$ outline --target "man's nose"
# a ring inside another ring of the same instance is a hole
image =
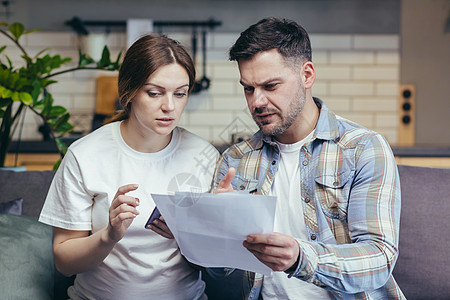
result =
[[[268,100],[266,95],[263,91],[256,89],[254,93],[254,108],[259,108],[266,107],[268,103]]]

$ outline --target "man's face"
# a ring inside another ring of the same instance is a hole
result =
[[[249,109],[255,121],[264,134],[271,136],[280,136],[288,130],[294,122],[299,114],[302,110],[305,103],[306,92],[302,82],[301,66],[289,66],[277,49],[273,49],[268,51],[260,52],[250,59],[238,61],[241,78],[240,82],[244,88],[245,95]]]

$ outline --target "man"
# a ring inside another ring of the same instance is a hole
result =
[[[405,299],[391,274],[398,255],[398,237],[400,210],[400,186],[396,163],[388,143],[377,133],[337,116],[327,108],[322,100],[312,97],[311,89],[315,80],[315,68],[312,62],[310,41],[307,32],[293,21],[268,18],[253,25],[243,32],[230,50],[230,60],[237,61],[248,107],[260,130],[248,140],[232,146],[225,151],[216,170],[215,192],[226,192],[234,190],[247,190],[252,193],[278,196],[275,223],[275,234],[250,234],[243,245],[262,262],[274,271],[269,277],[247,272],[249,287],[245,292],[248,299],[380,299]]]

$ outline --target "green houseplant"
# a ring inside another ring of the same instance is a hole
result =
[[[58,75],[79,70],[101,70],[118,71],[121,52],[115,61],[111,61],[109,49],[105,46],[100,60],[96,62],[90,57],[79,50],[79,58],[77,66],[64,69],[59,69],[64,65],[70,62],[72,58],[63,58],[58,54],[50,55],[48,49],[44,49],[31,58],[19,40],[24,34],[29,34],[38,30],[26,31],[22,23],[0,23],[0,34],[11,40],[20,51],[24,62],[23,66],[15,67],[9,57],[5,55],[5,61],[0,60],[0,118],[1,122],[0,133],[0,167],[5,166],[5,162],[13,134],[17,128],[21,115],[27,110],[31,111],[42,119],[43,123],[48,126],[62,159],[67,149],[61,138],[66,134],[73,130],[73,126],[70,122],[70,113],[62,106],[53,104],[54,99],[47,89],[50,85],[57,83],[53,78]],[[0,46],[1,55],[7,46]],[[56,162],[55,169],[60,164]]]

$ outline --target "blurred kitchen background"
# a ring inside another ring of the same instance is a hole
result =
[[[317,75],[312,94],[323,99],[337,114],[357,122],[384,135],[392,146],[400,163],[433,166],[450,166],[450,0],[195,0],[172,0],[162,1],[140,0],[14,0],[0,2],[0,22],[22,22],[27,29],[41,28],[40,32],[22,37],[26,49],[32,53],[48,47],[65,57],[71,57],[77,62],[79,48],[108,45],[113,59],[127,47],[127,41],[133,26],[150,26],[153,31],[166,34],[182,42],[195,57],[199,82],[205,76],[209,81],[209,87],[192,94],[180,125],[217,145],[229,144],[250,135],[257,129],[247,109],[236,63],[228,61],[227,52],[242,30],[264,17],[273,16],[291,19],[302,25],[310,34]],[[72,123],[76,125],[75,132],[67,138],[75,139],[90,132],[98,125],[97,118],[114,110],[116,73],[93,71],[80,71],[57,76],[58,83],[49,87],[56,103],[70,109]],[[36,117],[30,112],[25,119],[21,139],[22,164],[28,165],[30,169],[43,169],[53,160],[56,150],[44,143],[41,125]],[[5,37],[0,37],[0,45],[9,45],[5,53],[14,61],[21,61],[19,52]]]

